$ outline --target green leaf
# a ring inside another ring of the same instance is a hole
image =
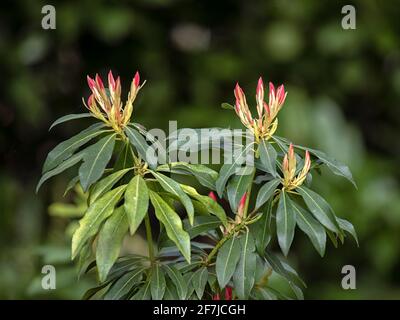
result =
[[[235,175],[228,183],[227,188],[227,194],[230,205],[233,212],[237,212],[237,209],[240,201],[243,196],[248,190],[253,181],[253,176],[255,169],[254,167],[249,167],[249,170],[246,171],[246,174],[239,175]]]
[[[272,203],[272,199],[269,201],[262,214],[262,218],[253,224],[253,229],[252,229],[254,233],[255,243],[258,253],[263,257],[265,249],[266,248],[272,237],[271,223],[272,219],[272,210],[273,208]]]
[[[151,169],[155,169],[157,165],[157,158],[153,152],[152,147],[148,145],[144,137],[136,130],[131,127],[127,126],[124,129],[128,137],[130,142],[136,149],[141,158],[148,163]]]
[[[185,185],[181,185],[182,188],[184,192],[185,192],[205,206],[208,212],[214,215],[220,219],[224,226],[227,226],[227,219],[226,214],[223,208],[214,200],[211,197],[207,196],[201,195],[192,187]]]
[[[284,190],[281,193],[277,210],[276,215],[276,221],[278,242],[281,249],[285,256],[287,256],[292,242],[294,237],[294,233],[296,224],[296,218],[294,210],[291,201]]]
[[[271,174],[272,176],[277,177],[276,164],[277,157],[277,153],[274,147],[268,141],[264,140],[263,139],[259,145],[260,160],[265,167],[267,172]]]
[[[129,183],[126,190],[125,195],[125,200],[124,207],[128,217],[129,224],[130,230],[130,234],[133,235],[141,223],[146,214],[148,210],[149,197],[148,190],[145,180],[139,175],[136,175]]]
[[[325,252],[326,240],[326,233],[324,228],[309,212],[298,205],[292,201],[294,211],[296,212],[296,218],[297,224],[302,231],[309,237],[313,245],[320,255],[323,257]]]
[[[142,277],[143,272],[145,268],[139,268],[133,270],[119,278],[110,288],[108,292],[105,294],[104,299],[107,300],[116,300],[124,298],[132,289],[136,285],[138,284]]]
[[[352,174],[348,166],[327,155],[323,152],[316,150],[308,148],[304,148],[299,146],[295,146],[306,150],[307,150],[318,158],[336,175],[341,176],[345,178],[351,182],[354,186],[356,188],[358,187],[357,186],[352,176]]]
[[[330,230],[336,233],[341,233],[341,230],[332,209],[328,203],[318,194],[311,190],[303,186],[301,186],[296,189],[303,198],[307,206],[316,219],[323,225]]]
[[[193,175],[199,182],[202,185],[211,190],[215,190],[215,184],[218,177],[218,173],[211,169],[206,166],[199,164],[192,164],[181,162],[173,162],[175,163],[166,164],[158,167],[156,171],[164,171],[179,174],[184,174],[188,173]]]
[[[218,282],[221,288],[223,288],[227,285],[235,271],[238,262],[240,258],[241,248],[239,239],[236,237],[232,237],[223,244],[219,250],[217,255],[216,262],[216,271]]]
[[[75,177],[71,179],[68,183],[63,195],[64,198],[68,192],[76,186],[76,185],[79,181],[79,176],[75,176]]]
[[[80,182],[84,191],[88,190],[88,188],[102,176],[105,169],[107,165],[111,158],[113,152],[115,141],[116,134],[112,134],[103,138],[93,145],[85,149],[84,156],[84,161],[79,170]]]
[[[252,236],[248,231],[242,236],[240,238],[240,259],[235,271],[233,275],[233,280],[235,291],[239,299],[247,299],[252,291],[255,282],[256,260],[255,247],[254,240]]]
[[[166,282],[164,274],[161,268],[158,264],[157,264],[152,267],[151,272],[151,278],[150,283],[151,281],[151,288],[150,286],[151,291],[151,295],[153,300],[162,300],[163,297],[166,289]]]
[[[53,122],[49,129],[49,131],[54,127],[59,124],[72,120],[77,119],[91,117],[93,117],[94,116],[90,113],[82,113],[80,114],[71,114],[60,117],[60,118]]]
[[[123,239],[128,229],[128,221],[123,207],[118,207],[113,213],[105,222],[99,233],[96,251],[96,257],[97,267],[99,274],[99,278],[102,283],[105,280],[111,268],[117,259],[118,258]]]
[[[280,183],[280,179],[275,179],[268,182],[261,187],[257,195],[256,203],[255,208],[256,209],[260,208],[263,205],[272,197],[277,187]]]
[[[123,169],[111,174],[97,182],[92,189],[90,193],[89,202],[90,205],[112,188],[125,174],[131,170],[133,169],[131,168],[127,168],[129,169]]]
[[[112,214],[114,210],[115,205],[117,204],[126,188],[126,184],[115,189],[110,191],[100,198],[90,206],[84,216],[79,222],[79,227],[75,232],[72,238],[72,259],[74,259],[79,252],[82,247],[88,239],[96,234],[102,222]]]
[[[168,236],[176,245],[186,260],[190,263],[190,237],[188,233],[182,229],[182,222],[178,214],[156,193],[150,190],[150,198],[155,210],[155,213],[158,219],[164,226]]]
[[[192,227],[188,226],[187,229],[191,239],[195,237],[208,231],[216,229],[221,225],[221,221],[216,217],[212,216],[199,216],[195,218],[194,223]]]
[[[174,284],[177,290],[177,294],[178,294],[180,300],[184,300],[186,296],[187,292],[187,284],[184,279],[182,275],[175,267],[166,264],[162,266],[166,271],[173,284]]]
[[[56,175],[57,175],[81,161],[83,157],[83,153],[79,152],[63,162],[55,168],[43,174],[43,175],[39,181],[36,188],[36,193],[38,192],[42,184],[50,178]]]
[[[359,246],[358,238],[354,227],[350,222],[344,219],[336,217],[336,218],[341,229],[345,230],[346,232],[350,233],[356,242],[357,246]]]
[[[203,296],[206,284],[207,284],[208,276],[208,271],[207,267],[203,267],[199,269],[198,269],[194,274],[192,281],[197,297],[201,300]]]
[[[231,176],[237,172],[235,171],[239,168],[248,152],[250,151],[253,146],[253,144],[248,144],[237,157],[235,157],[233,162],[230,164],[225,164],[221,167],[218,178],[216,182],[216,190],[220,198],[222,197],[226,183]]]
[[[190,199],[182,189],[180,185],[172,179],[162,174],[157,172],[151,171],[152,174],[157,180],[160,184],[163,189],[168,192],[178,197],[185,208],[188,215],[189,220],[191,224],[193,224],[194,214],[194,210],[193,205]]]
[[[230,104],[228,103],[222,103],[221,106],[223,109],[232,110],[236,109]]]
[[[151,296],[151,291],[150,289],[151,285],[151,281],[147,280],[146,281],[142,287],[136,294],[131,297],[131,300],[150,300]]]
[[[120,149],[118,157],[114,165],[114,170],[118,171],[119,170],[125,169],[131,167],[134,162],[133,153],[131,145],[128,143],[124,143],[124,145],[120,147]]]
[[[56,167],[63,161],[68,158],[80,147],[88,142],[95,137],[107,131],[108,130],[99,130],[105,125],[97,123],[84,130],[76,135],[65,141],[57,145],[48,155],[43,166],[43,173],[44,173]]]
[[[165,293],[163,299],[166,300],[179,300],[180,298],[178,295],[176,288],[172,281],[169,279],[167,279],[166,282],[166,288]]]

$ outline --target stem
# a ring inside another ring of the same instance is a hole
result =
[[[149,216],[150,215],[146,214],[145,219],[146,235],[148,246],[149,258],[151,262],[152,265],[154,261],[154,250],[153,243],[151,226]]]
[[[238,231],[244,226],[244,223],[240,223],[227,235],[222,238],[216,245],[210,253],[207,258],[205,262],[206,265],[208,265],[213,257],[218,251],[223,244],[228,240]]]

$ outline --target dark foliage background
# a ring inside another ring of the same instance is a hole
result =
[[[333,298],[356,299],[400,298],[400,190],[399,186],[400,128],[400,7],[398,1],[323,1],[315,0],[293,1],[216,1],[150,0],[128,1],[19,1],[0,1],[0,142],[1,156],[0,179],[0,298],[80,298],[83,291],[94,281],[86,277],[78,284],[73,266],[69,262],[69,239],[66,220],[48,215],[48,206],[55,201],[71,202],[71,198],[61,196],[68,179],[66,175],[52,180],[35,196],[34,191],[46,153],[59,142],[82,129],[87,123],[83,120],[62,126],[49,133],[48,125],[60,115],[82,112],[81,97],[87,97],[86,75],[98,72],[104,77],[109,69],[121,75],[125,93],[135,71],[139,69],[143,78],[148,81],[135,105],[134,119],[148,127],[168,128],[168,120],[177,120],[180,127],[241,126],[234,114],[219,107],[222,102],[233,102],[233,86],[239,80],[251,102],[258,77],[284,84],[289,92],[287,102],[281,113],[279,133],[298,143],[321,149],[347,163],[353,171],[359,189],[355,191],[349,183],[325,172],[325,178],[316,177],[314,183],[317,190],[332,203],[338,215],[351,220],[357,228],[361,244],[359,249],[350,239],[338,250],[329,245],[325,259],[321,259],[306,238],[298,232],[290,259],[307,282],[306,298],[322,299]],[[45,292],[40,288],[41,268],[45,263],[57,264],[57,290]],[[347,264],[355,265],[357,272],[357,290],[344,291],[341,287],[341,267]],[[42,30],[41,25],[41,7],[46,4],[55,5],[57,15],[57,30]],[[346,4],[354,4],[357,14],[357,30],[343,30],[341,26],[341,7]],[[127,242],[127,249],[143,250],[143,240],[139,238]]]

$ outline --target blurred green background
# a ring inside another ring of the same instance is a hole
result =
[[[317,0],[237,1],[153,0],[125,1],[21,1],[1,1],[0,8],[0,146],[1,150],[0,191],[0,298],[80,298],[85,289],[95,282],[86,276],[78,283],[74,266],[69,262],[68,220],[48,214],[48,206],[54,202],[72,202],[73,196],[61,197],[70,176],[66,174],[51,180],[36,196],[34,190],[47,152],[59,142],[85,127],[89,123],[84,120],[66,124],[48,132],[50,123],[63,114],[83,112],[81,97],[88,97],[86,75],[98,72],[104,77],[109,69],[122,76],[123,91],[126,95],[132,77],[137,69],[148,82],[141,92],[135,105],[134,120],[148,127],[167,128],[167,120],[178,120],[178,127],[241,126],[234,113],[220,108],[222,102],[234,102],[233,87],[238,80],[252,102],[259,75],[277,84],[284,83],[289,93],[280,117],[278,133],[298,143],[320,149],[351,166],[358,187],[357,191],[346,181],[328,173],[314,179],[314,188],[330,202],[338,215],[352,221],[358,231],[360,248],[349,238],[341,248],[328,247],[326,257],[321,259],[304,235],[298,232],[290,259],[308,285],[305,297],[311,299],[400,299],[400,190],[399,184],[400,136],[400,10],[399,1],[323,1]],[[47,263],[57,265],[57,290],[45,291],[40,288],[42,266]],[[341,289],[342,265],[355,265],[357,272],[357,290]],[[56,30],[41,29],[42,7],[47,3],[56,7]],[[343,30],[341,7],[350,3],[356,7],[356,30]],[[143,247],[143,241],[139,238],[126,245]]]

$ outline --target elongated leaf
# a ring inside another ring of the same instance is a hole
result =
[[[85,150],[84,157],[84,161],[79,170],[79,175],[81,184],[84,191],[88,190],[88,188],[102,176],[105,169],[107,165],[111,158],[113,152],[115,141],[116,134],[112,134],[103,138],[95,144],[89,147]]]
[[[260,208],[263,205],[272,197],[277,187],[280,183],[280,179],[275,179],[268,182],[261,187],[257,195],[256,203],[255,208],[256,209]]]
[[[212,216],[199,216],[195,218],[195,220],[193,226],[188,225],[186,229],[189,234],[191,239],[199,235],[208,231],[213,230],[217,228],[221,225],[221,221],[216,217]]]
[[[56,167],[63,161],[71,156],[77,149],[85,144],[95,137],[107,131],[108,130],[99,130],[105,125],[97,123],[84,130],[76,135],[65,141],[57,145],[48,155],[43,166],[43,173],[44,173]]]
[[[129,168],[128,168],[126,169],[120,170],[114,173],[113,173],[99,181],[93,188],[90,193],[89,204],[91,204],[108,191],[128,172],[133,169]]]
[[[111,215],[114,210],[115,205],[117,204],[126,188],[126,184],[115,189],[110,191],[100,198],[90,206],[84,216],[79,222],[79,227],[75,232],[72,239],[72,259],[74,259],[82,247],[88,239],[92,236],[96,234],[102,222]]]
[[[323,225],[330,230],[336,233],[341,233],[341,230],[332,209],[328,203],[319,195],[313,191],[309,189],[304,186],[301,186],[296,189],[300,194],[303,198],[307,206],[316,219]]]
[[[124,298],[132,289],[136,285],[138,284],[141,279],[143,274],[144,268],[137,268],[124,275],[115,282],[111,287],[104,297],[105,300],[116,300]]]
[[[240,258],[240,240],[236,237],[232,237],[224,243],[218,252],[216,260],[216,271],[218,282],[220,287],[223,288],[227,285],[236,269],[236,266]]]
[[[83,153],[79,152],[63,162],[55,168],[43,174],[43,175],[39,181],[36,188],[36,193],[38,192],[42,184],[50,178],[54,176],[59,174],[69,168],[73,166],[79,162],[83,159]]]
[[[227,194],[230,205],[233,212],[237,212],[237,209],[240,201],[245,192],[247,192],[249,188],[253,181],[253,176],[255,169],[254,167],[248,169],[248,174],[237,175],[232,178],[228,183],[227,188]]]
[[[148,210],[149,197],[148,190],[146,183],[140,175],[136,175],[129,183],[126,190],[125,194],[125,198],[124,207],[128,217],[130,232],[132,236],[134,234],[141,223],[146,214]]]
[[[134,162],[133,153],[132,147],[130,143],[126,143],[121,146],[121,144],[118,153],[118,157],[114,165],[114,170],[117,171],[125,169],[131,167]]]
[[[271,223],[272,217],[272,198],[268,203],[268,204],[264,209],[261,219],[256,222],[253,226],[255,242],[256,248],[259,254],[263,257],[265,249],[266,248],[272,237]]]
[[[267,172],[271,174],[272,176],[277,177],[276,164],[277,157],[277,153],[274,147],[268,141],[264,140],[263,139],[259,145],[260,160],[265,167]]]
[[[185,192],[198,201],[206,208],[208,212],[214,215],[219,218],[224,225],[225,226],[227,226],[227,219],[226,214],[223,208],[214,200],[208,196],[201,195],[193,188],[189,186],[185,185],[181,185],[181,186],[184,191]]]
[[[304,209],[296,203],[292,202],[294,209],[296,213],[296,218],[297,224],[302,231],[309,237],[313,245],[320,255],[323,257],[325,252],[326,240],[326,233],[324,228],[308,211]]]
[[[291,202],[286,192],[282,190],[280,197],[278,206],[276,214],[276,221],[278,242],[285,256],[287,256],[292,242],[294,237],[294,233],[296,224],[296,216]]]
[[[178,214],[156,193],[150,190],[150,198],[155,210],[155,213],[158,219],[164,226],[168,236],[176,245],[186,260],[190,263],[190,237],[188,233],[182,229],[182,222]]]
[[[163,271],[160,266],[157,264],[152,267],[151,272],[151,281],[150,279],[151,285],[150,284],[151,295],[153,300],[162,300],[163,297],[166,289],[166,282],[165,277]]]
[[[356,242],[357,246],[359,246],[358,238],[354,227],[350,222],[344,219],[336,217],[336,218],[341,229],[345,230],[346,232],[350,233]]]
[[[96,251],[96,257],[97,267],[99,274],[99,278],[102,283],[105,280],[110,270],[114,263],[118,258],[123,239],[128,229],[128,221],[123,207],[118,207],[113,213],[105,222],[99,233]]]
[[[178,294],[175,286],[172,281],[168,278],[166,281],[166,288],[165,293],[163,299],[166,300],[179,300],[180,298]]]
[[[164,264],[163,267],[167,273],[172,282],[175,286],[177,290],[177,294],[178,294],[180,300],[184,300],[186,296],[187,292],[187,284],[184,279],[181,273],[173,266],[168,265]]]
[[[256,264],[256,259],[254,239],[250,233],[246,232],[243,236],[240,237],[240,259],[235,271],[233,275],[233,280],[235,291],[239,299],[247,299],[249,296],[253,288],[255,280]]]
[[[221,167],[218,178],[216,182],[216,190],[220,198],[221,197],[222,197],[226,183],[231,176],[236,173],[236,171],[242,163],[246,156],[251,150],[253,146],[253,144],[248,144],[237,157],[235,157],[231,164],[225,164]]]
[[[133,295],[130,299],[133,300],[150,300],[151,296],[151,289],[150,291],[151,286],[151,282],[148,278],[145,283],[143,285],[138,291],[137,293]]]
[[[60,117],[60,118],[53,122],[49,129],[49,131],[54,127],[59,124],[72,120],[77,119],[91,117],[93,117],[94,116],[90,113],[82,113],[80,114],[71,114]]]
[[[155,169],[157,165],[157,158],[152,147],[148,145],[144,137],[135,129],[129,126],[128,126],[124,129],[128,137],[130,142],[136,149],[141,158],[148,163],[150,168]]]
[[[203,268],[198,269],[194,274],[192,281],[197,297],[201,300],[203,296],[206,284],[207,284],[208,276],[208,269],[205,267],[201,267]]]
[[[198,182],[207,188],[215,191],[215,184],[218,177],[218,173],[211,169],[206,166],[199,164],[192,164],[181,162],[173,162],[175,163],[166,164],[158,167],[156,171],[163,171],[180,174],[187,173],[194,175]]]
[[[194,214],[194,210],[193,205],[190,199],[182,189],[180,185],[172,179],[160,173],[152,171],[152,174],[157,180],[160,184],[163,189],[168,192],[178,197],[185,208],[188,215],[189,220],[191,224],[193,224]]]

